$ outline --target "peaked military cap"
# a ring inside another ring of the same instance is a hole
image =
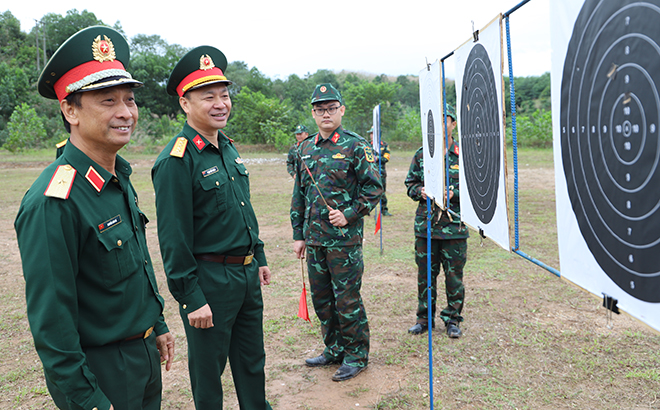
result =
[[[306,126],[305,125],[299,124],[294,131],[294,134],[299,134],[304,132],[308,132],[308,130]]]
[[[447,115],[452,118],[453,118],[454,121],[456,121],[456,115],[454,107],[449,104],[445,104],[446,110]]]
[[[324,83],[316,86],[316,87],[312,95],[311,104],[328,101],[337,101],[343,105],[343,101],[339,92],[332,84],[328,83]]]
[[[231,84],[224,74],[227,66],[227,60],[224,54],[216,48],[211,46],[199,46],[188,52],[177,64],[173,70],[168,80],[167,89],[168,94],[181,97],[188,91],[212,84],[219,83]]]
[[[121,33],[109,27],[103,26],[92,26],[79,31],[64,42],[50,59],[40,75],[38,82],[38,92],[46,98],[62,100],[72,93],[95,90],[125,84],[138,88],[142,83],[132,78],[125,68],[129,64],[130,53],[127,41]]]

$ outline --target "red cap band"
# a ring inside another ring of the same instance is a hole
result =
[[[126,71],[123,65],[118,59],[113,61],[100,62],[95,60],[89,61],[71,69],[58,80],[54,85],[54,90],[60,102],[72,92],[67,90],[67,87],[93,74],[106,70],[117,69]],[[91,85],[94,81],[90,81]],[[98,78],[102,79],[103,77]],[[80,89],[81,87],[76,88]]]
[[[179,84],[176,89],[177,93],[180,97],[191,88],[204,83],[212,81],[227,81],[227,79],[224,75],[221,69],[217,67],[214,67],[205,71],[200,69],[196,70],[184,78]]]

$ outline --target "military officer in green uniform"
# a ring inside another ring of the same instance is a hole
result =
[[[190,51],[177,63],[167,83],[167,92],[178,97],[187,120],[182,130],[164,149],[158,157],[152,170],[156,199],[159,242],[170,291],[178,302],[187,337],[189,369],[195,406],[199,410],[219,410],[223,408],[223,393],[221,379],[228,357],[241,409],[271,409],[265,397],[265,354],[263,338],[263,303],[260,285],[269,285],[271,273],[267,265],[263,242],[259,238],[259,227],[250,199],[249,172],[233,143],[222,131],[227,123],[232,107],[227,86],[231,83],[224,74],[227,64],[224,54],[214,47],[200,46]]]
[[[363,219],[376,205],[383,190],[372,150],[363,137],[342,128],[341,123],[345,110],[340,93],[330,83],[317,85],[311,99],[313,117],[318,125],[319,133],[311,136],[301,143],[299,149],[300,158],[299,171],[296,175],[291,205],[291,216],[295,253],[298,258],[306,257],[312,297],[314,308],[321,323],[325,348],[321,355],[306,360],[307,365],[313,367],[338,363],[342,364],[332,378],[336,381],[347,380],[359,374],[368,365],[369,341],[369,331],[367,317],[360,294],[363,270],[362,240],[363,234]]]
[[[297,149],[300,143],[309,136],[307,128],[305,125],[299,124],[296,128],[294,132],[295,137],[297,141],[291,147],[288,153],[287,160],[287,172],[293,177],[295,177],[296,169],[297,153]]]
[[[384,216],[392,216],[388,209],[388,202],[386,194],[386,184],[387,176],[386,165],[390,159],[390,153],[389,146],[386,142],[381,139],[379,152],[375,152],[376,156],[376,162],[378,163],[380,158],[380,165],[381,179],[383,187],[383,194],[381,198],[381,214]],[[373,142],[374,134],[373,127],[371,127],[368,132],[369,136],[369,140],[373,147]]]
[[[132,89],[141,85],[124,68],[129,62],[128,44],[122,35],[109,27],[88,27],[73,35],[58,49],[42,72],[38,84],[39,93],[46,98],[59,100],[64,123],[71,137],[56,161],[44,170],[23,198],[15,223],[26,286],[27,313],[35,346],[43,365],[47,387],[57,407],[64,409],[124,410],[129,409],[160,409],[162,385],[160,363],[165,360],[169,371],[174,351],[174,340],[163,319],[164,302],[159,293],[145,238],[146,217],[138,206],[138,197],[129,179],[132,167],[116,153],[128,142],[139,118]]]
[[[445,324],[447,335],[451,338],[459,338],[462,334],[458,324],[464,320],[461,314],[464,303],[463,269],[467,258],[467,239],[470,233],[460,219],[459,184],[459,147],[451,135],[456,125],[456,116],[453,108],[447,104],[448,156],[450,186],[445,194],[449,196],[451,213],[441,210],[435,206],[432,214],[431,273],[432,326],[435,327],[436,298],[437,294],[437,279],[441,265],[445,275],[445,287],[448,306],[441,311],[440,317]],[[428,331],[427,279],[427,207],[424,183],[423,149],[419,148],[415,154],[405,181],[408,196],[418,203],[414,225],[415,239],[415,260],[418,267],[418,303],[416,324],[407,331],[412,334],[419,334]]]

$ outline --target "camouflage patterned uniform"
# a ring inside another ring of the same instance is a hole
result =
[[[291,147],[288,153],[287,159],[286,164],[287,162],[287,172],[293,177],[295,177],[296,167],[296,163],[297,149],[300,143],[296,141]]]
[[[382,189],[372,149],[362,137],[339,127],[333,133],[331,138],[324,139],[318,134],[309,137],[300,144],[300,155],[291,204],[291,218],[294,240],[305,240],[307,252],[306,256],[313,304],[321,325],[325,345],[324,356],[331,361],[341,361],[348,366],[361,367],[367,366],[369,346],[369,330],[366,314],[360,294],[363,266],[362,248],[363,226],[363,217],[375,207],[382,193]],[[349,224],[340,229],[329,222],[329,213],[307,170],[300,160],[306,164],[328,204],[333,208],[342,211]]]
[[[432,273],[432,304],[433,326],[435,321],[437,286],[437,279],[441,264],[445,273],[445,284],[447,300],[447,307],[439,314],[444,323],[453,322],[457,324],[463,320],[461,313],[464,302],[463,270],[467,257],[467,240],[469,233],[464,224],[456,216],[452,216],[453,220],[445,213],[436,208],[432,215],[431,267]],[[414,156],[405,183],[409,197],[419,203],[416,213],[414,228],[416,238],[415,242],[416,262],[418,266],[418,298],[417,323],[426,324],[428,320],[427,297],[427,213],[426,199],[422,199],[421,190],[424,185],[423,166],[423,149],[419,148]],[[453,190],[454,194],[450,202],[450,209],[460,216],[459,189],[459,148],[455,141],[449,148],[449,189]]]
[[[389,163],[390,155],[389,145],[385,142],[381,140],[380,143],[380,159],[381,175],[381,179],[383,187],[383,194],[381,200],[382,213],[388,213],[388,201],[386,195],[386,181],[387,177],[386,164],[388,161]]]

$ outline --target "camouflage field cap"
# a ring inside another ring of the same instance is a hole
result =
[[[299,134],[304,132],[307,133],[308,131],[307,127],[305,125],[299,124],[294,131],[294,134]]]
[[[316,86],[311,99],[311,104],[313,104],[328,101],[337,101],[343,105],[343,101],[339,92],[332,84],[328,83],[324,83]]]
[[[135,87],[143,86],[141,82],[135,80],[124,68],[129,65],[130,55],[128,44],[123,35],[110,27],[100,26],[91,26],[75,33],[61,45],[45,66],[38,80],[38,91],[44,97],[61,101],[72,93],[95,90],[125,84]]]
[[[455,110],[450,104],[446,104],[446,111],[447,115],[453,119],[455,121],[457,120]]]
[[[185,92],[216,83],[233,84],[226,77],[224,73],[227,66],[227,60],[224,54],[216,48],[211,46],[200,46],[193,49],[180,59],[173,70],[168,80],[167,87],[167,94],[182,97]]]
[[[367,132],[367,134],[370,134],[374,132],[373,125]]]

